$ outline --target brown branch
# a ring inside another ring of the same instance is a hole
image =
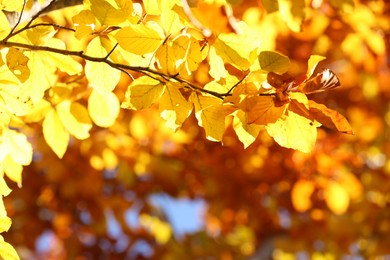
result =
[[[106,57],[93,57],[85,54],[84,51],[73,51],[55,48],[47,46],[39,46],[21,43],[16,42],[12,42],[5,40],[1,40],[0,45],[7,47],[17,47],[26,49],[34,51],[44,51],[66,55],[79,57],[85,60],[95,62],[101,62],[121,71],[128,70],[141,73],[147,76],[157,79],[150,74],[159,76],[164,79],[169,80],[174,80],[178,82],[182,83],[186,85],[190,88],[201,92],[209,94],[222,99],[226,96],[231,95],[228,93],[223,94],[202,88],[186,80],[181,78],[176,75],[173,76],[167,75],[162,72],[157,71],[148,67],[134,66],[127,65],[113,62]]]

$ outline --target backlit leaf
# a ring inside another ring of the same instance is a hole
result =
[[[10,70],[22,83],[26,81],[29,78],[30,74],[30,70],[27,65],[27,64],[29,60],[23,53],[23,52],[19,50],[14,48],[10,48],[7,53],[6,58],[7,65]]]
[[[12,260],[20,260],[20,259],[16,251],[12,245],[4,241],[4,239],[1,235],[0,238],[0,255],[3,259]]]
[[[203,127],[206,132],[206,139],[213,141],[221,141],[225,130],[225,116],[221,100],[215,97],[199,95],[193,92],[190,98],[190,102],[194,103],[195,109],[195,114],[198,121],[199,126]]]
[[[21,164],[15,162],[13,158],[9,155],[7,155],[4,160],[3,159],[2,165],[4,172],[7,176],[7,177],[13,181],[18,184],[18,187],[21,187],[22,183],[22,176],[23,168]]]
[[[288,70],[290,66],[290,61],[288,57],[277,52],[269,51],[262,51],[259,55],[258,57],[260,65],[262,70],[264,70],[268,72],[274,72],[278,74],[282,74],[288,71]]]
[[[161,28],[154,24],[148,23],[150,24],[138,24],[130,25],[121,29],[116,33],[115,37],[121,47],[125,50],[131,52],[135,54],[141,55],[153,52],[162,44],[165,38]]]
[[[347,191],[337,182],[333,181],[329,181],[326,186],[324,190],[324,194],[325,200],[328,206],[334,213],[339,215],[344,214],[347,210],[349,205],[350,199]]]
[[[111,92],[107,92],[104,96],[96,91],[92,91],[89,97],[88,102],[88,111],[91,118],[94,123],[99,126],[104,127],[108,127],[114,124],[115,121],[119,114],[120,108],[120,104],[118,99],[116,95]]]
[[[313,74],[315,69],[319,62],[327,58],[319,55],[311,55],[308,61],[308,67],[306,75],[307,78],[310,78]]]
[[[210,46],[209,58],[209,62],[210,68],[209,73],[211,77],[218,81],[221,78],[226,78],[227,74],[228,74],[226,68],[224,67],[224,63],[221,57],[217,55],[215,49],[213,45],[211,48]]]
[[[103,94],[107,92],[111,92],[116,86],[120,79],[121,72],[119,70],[115,69],[104,63],[100,62],[96,62],[86,61],[85,69],[85,73],[89,83],[93,88]],[[102,45],[102,43],[99,37],[92,40],[88,45],[86,53],[94,57],[104,57],[107,55],[107,51]]]
[[[72,102],[68,100],[66,100],[58,104],[56,108],[58,115],[63,125],[68,131],[70,134],[81,140],[85,139],[89,137],[89,131],[92,127],[91,121],[89,117],[88,110],[82,105],[76,102]]]
[[[7,232],[9,229],[12,223],[11,219],[9,217],[5,216],[6,217],[0,217],[0,232]]]
[[[163,94],[164,86],[161,82],[146,76],[138,78],[134,80],[128,88],[125,95],[125,99],[121,106],[124,108],[139,110],[145,108],[150,107],[150,105],[158,101],[162,94]]]
[[[254,124],[248,124],[248,118],[247,113],[243,112],[242,110],[238,110],[234,116],[233,123],[233,128],[235,131],[239,139],[243,144],[245,149],[246,148],[253,143],[256,139],[259,133],[262,128],[262,126]]]
[[[51,108],[51,104],[47,101],[45,99],[41,99],[38,103],[34,105],[27,115],[26,116],[25,114],[24,121],[29,123],[34,122],[38,122],[42,120],[43,120],[47,113]]]
[[[326,127],[344,133],[349,134],[353,134],[353,130],[346,118],[338,112],[334,110],[327,108],[325,105],[319,104],[309,99],[310,114],[315,120],[319,122]]]
[[[1,169],[0,182],[0,196],[8,196],[11,192],[12,191],[8,186],[4,179],[4,175]],[[1,230],[0,232],[2,232]]]
[[[306,211],[312,207],[312,204],[311,197],[315,189],[315,186],[313,182],[308,180],[298,180],[294,185],[292,189],[291,194],[292,203],[294,207],[297,211],[302,212]]]
[[[242,103],[248,100],[252,105],[250,107],[248,103],[245,105],[249,107],[248,116],[248,121],[251,125],[253,123],[259,125],[266,125],[270,123],[275,123],[284,113],[286,109],[286,105],[280,106],[279,107],[275,106],[274,97],[270,96],[254,96],[256,97],[246,98]]]
[[[125,1],[121,1],[124,3],[123,6],[115,6],[115,7],[105,0],[89,0],[91,4],[91,10],[96,17],[102,25],[117,25],[125,21],[132,12],[133,10],[132,5],[132,1],[129,0]],[[121,2],[117,1],[116,3]]]
[[[294,112],[289,110],[287,110],[286,114],[279,118],[275,123],[269,124],[266,127],[267,132],[271,135],[278,144],[284,147],[293,149],[308,153],[312,150],[315,144],[317,136],[317,125],[313,121]]]
[[[45,140],[50,147],[56,154],[60,158],[62,158],[66,151],[70,137],[57,113],[53,108],[47,114],[42,124],[43,128],[43,132]]]
[[[183,123],[187,119],[190,114],[192,110],[192,104],[185,99],[182,95],[178,88],[171,84],[166,87],[161,99],[159,107],[161,117],[167,121],[166,125],[174,131],[176,131]]]
[[[20,12],[23,6],[24,1],[22,0],[0,0],[0,10],[4,10],[10,12],[17,11],[15,12]]]
[[[9,154],[16,163],[23,165],[28,165],[31,163],[32,159],[32,155],[33,153],[31,144],[28,141],[26,135],[25,135],[14,130],[11,130],[3,129],[2,138],[3,144],[6,148],[7,149]]]
[[[0,39],[2,39],[8,35],[11,30],[8,19],[4,13],[5,12],[0,12]]]

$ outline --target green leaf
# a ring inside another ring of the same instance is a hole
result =
[[[260,65],[262,70],[264,70],[268,72],[274,72],[278,74],[282,74],[286,72],[287,72],[290,67],[290,61],[288,57],[277,52],[269,51],[262,51],[259,55],[258,57]]]

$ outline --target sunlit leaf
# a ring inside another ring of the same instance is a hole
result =
[[[262,51],[259,55],[258,57],[260,65],[262,70],[264,70],[268,72],[274,72],[280,74],[286,73],[290,66],[290,61],[288,57],[277,52],[269,51]]]
[[[34,122],[38,122],[44,119],[44,118],[48,112],[51,108],[51,104],[46,100],[45,99],[41,99],[37,104],[35,104],[29,112],[29,113],[25,115],[24,120],[26,122],[30,122],[28,123]]]
[[[210,49],[209,56],[209,60],[210,68],[209,73],[214,79],[218,81],[221,78],[226,78],[227,74],[228,74],[227,71],[224,66],[224,63],[221,57],[217,55],[215,49],[213,45]]]
[[[253,143],[256,139],[259,133],[262,128],[260,125],[252,124],[248,124],[248,118],[247,113],[243,112],[242,110],[238,110],[236,114],[234,116],[233,123],[233,127],[239,139],[243,144],[245,149],[246,148]]]
[[[161,98],[159,106],[161,117],[167,121],[166,125],[174,131],[175,131],[179,128],[188,117],[192,110],[192,104],[190,103],[183,97],[178,88],[172,85],[168,85],[165,89],[164,93]]]
[[[121,29],[116,33],[115,37],[121,47],[125,50],[136,54],[141,55],[153,52],[163,43],[165,37],[160,28],[159,28],[154,24],[136,24],[127,26]]]
[[[33,153],[31,144],[28,141],[26,135],[23,134],[13,130],[8,130],[4,129],[2,134],[2,138],[3,144],[7,149],[9,154],[16,163],[23,165],[28,165],[31,163],[32,159],[32,155]]]
[[[280,106],[275,106],[274,97],[270,96],[255,96],[255,97],[243,99],[245,100],[240,103],[246,102],[245,106],[249,107],[248,116],[248,121],[251,125],[253,123],[259,125],[266,125],[270,123],[275,123],[284,113],[286,109],[286,105]]]
[[[30,74],[30,70],[27,65],[27,64],[29,60],[23,53],[23,52],[19,50],[14,48],[10,48],[7,53],[6,58],[7,65],[10,70],[22,83],[26,81],[29,78]]]
[[[89,131],[92,127],[91,121],[89,117],[88,110],[82,105],[76,102],[72,102],[68,100],[66,100],[58,104],[56,108],[58,115],[63,125],[68,132],[72,135],[81,140],[85,139],[89,137]]]
[[[104,63],[100,62],[96,62],[86,61],[85,69],[85,73],[89,83],[93,88],[103,94],[107,92],[111,92],[115,87],[119,81],[121,72],[119,70],[115,69]],[[102,45],[100,38],[95,38],[88,44],[87,51],[87,55],[90,55],[94,57],[104,57],[107,55],[107,51]]]
[[[297,211],[302,212],[306,211],[312,207],[312,202],[311,197],[315,189],[315,185],[312,181],[306,180],[298,180],[294,185],[291,192],[291,196],[292,202],[294,207]]]
[[[325,200],[328,206],[334,213],[339,215],[344,214],[347,210],[349,205],[350,199],[348,194],[346,190],[337,182],[333,181],[329,181],[326,186],[324,190],[324,194]]]
[[[296,113],[292,111],[288,110],[286,114],[279,118],[276,122],[272,124],[268,124],[266,127],[267,132],[271,135],[278,144],[284,147],[298,150],[303,152],[308,153],[312,150],[315,144],[317,136],[317,124],[311,120]]]
[[[90,95],[88,101],[88,111],[91,118],[96,125],[103,127],[108,127],[114,124],[115,121],[119,114],[120,108],[120,104],[118,99],[116,95],[111,92],[107,92],[104,96],[96,91],[93,91]]]
[[[132,1],[128,0],[124,1],[125,5],[120,7],[111,5],[108,1],[104,0],[89,0],[91,4],[91,10],[96,17],[102,25],[117,25],[125,21],[132,12],[133,10],[132,5]]]
[[[0,232],[7,232],[11,226],[12,222],[10,218],[5,216],[6,217],[0,217]],[[1,257],[1,253],[0,255]]]
[[[6,242],[5,242],[3,237],[1,235],[0,237],[0,255],[3,259],[12,260],[20,260],[20,259],[16,251],[13,246]]]
[[[326,127],[344,133],[349,134],[353,134],[353,130],[346,118],[338,112],[334,110],[327,108],[325,105],[319,104],[309,99],[310,114],[315,120],[319,122]]]
[[[11,30],[8,19],[4,13],[5,12],[0,12],[0,39],[2,39],[8,35]]]
[[[7,155],[4,160],[3,159],[2,165],[4,172],[7,176],[9,178],[13,181],[18,184],[19,187],[21,187],[22,183],[22,173],[23,169],[22,165],[16,162],[15,161],[11,155]]]
[[[125,108],[138,110],[149,107],[153,103],[157,102],[163,93],[164,85],[160,82],[149,77],[144,76],[140,77],[133,81],[126,91],[125,98],[121,106]]]
[[[4,10],[10,12],[16,11],[19,12],[22,10],[23,5],[24,1],[22,0],[0,0],[0,10]]]
[[[319,55],[311,55],[308,61],[308,67],[306,75],[307,78],[310,78],[313,74],[315,69],[319,62],[327,58]]]
[[[43,132],[45,140],[50,147],[56,154],[60,158],[62,158],[66,151],[70,137],[57,113],[53,108],[47,114],[42,124],[43,128]]]
[[[221,141],[225,130],[225,116],[221,100],[215,97],[199,95],[194,92],[190,97],[190,102],[194,103],[195,109],[195,114],[198,121],[199,126],[201,126],[205,129],[206,133],[206,138],[212,141]]]
[[[2,197],[8,196],[11,192],[12,191],[8,186],[4,179],[4,175],[2,171],[1,170],[0,185],[0,196],[4,196]],[[1,230],[0,232],[2,232]]]

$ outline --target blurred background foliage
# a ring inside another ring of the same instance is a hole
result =
[[[230,126],[224,137],[223,144],[207,141],[202,129],[198,127],[193,114],[176,134],[166,128],[156,108],[135,112],[123,109],[115,125],[107,129],[95,127],[91,132],[91,138],[83,141],[72,139],[65,157],[60,161],[47,145],[42,136],[35,134],[31,140],[36,151],[33,163],[23,172],[23,188],[19,189],[11,181],[12,194],[4,199],[8,213],[14,222],[10,231],[4,234],[5,240],[16,247],[22,259],[296,259],[337,259],[354,255],[363,259],[390,254],[390,184],[390,127],[390,2],[385,0],[359,1],[310,0],[301,32],[293,32],[279,12],[272,12],[272,1],[238,1],[232,1],[233,17],[244,21],[261,35],[261,50],[276,50],[288,56],[293,64],[290,74],[299,75],[306,73],[307,60],[312,53],[328,57],[320,66],[332,69],[340,79],[342,87],[337,90],[311,95],[311,98],[345,115],[353,127],[355,135],[349,136],[319,128],[317,145],[312,153],[306,154],[277,146],[264,131],[250,148],[244,149]],[[204,25],[216,32],[231,32],[229,18],[218,5],[206,1],[195,3],[201,11],[195,14]],[[47,19],[62,24],[70,20],[77,6],[51,13]],[[202,64],[192,79],[200,84],[210,81],[207,64]],[[130,81],[124,75],[115,91],[122,98]],[[192,217],[186,216],[179,206],[179,202],[190,206]],[[41,133],[40,125],[31,125],[31,132]],[[182,223],[194,225],[188,230],[181,230]],[[67,41],[67,32],[58,32],[58,36]],[[68,41],[69,46],[80,43]]]

